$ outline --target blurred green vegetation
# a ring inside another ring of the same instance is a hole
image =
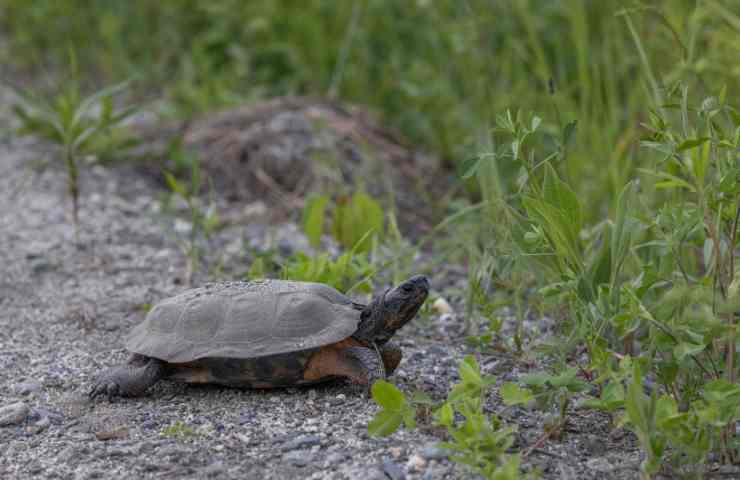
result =
[[[0,58],[17,71],[35,73],[64,69],[69,48],[74,48],[91,87],[133,77],[146,96],[161,95],[170,100],[176,114],[187,116],[205,110],[266,97],[289,94],[330,95],[376,108],[390,125],[397,127],[416,144],[440,154],[448,166],[457,164],[479,149],[495,114],[509,108],[542,112],[545,131],[560,132],[560,124],[577,118],[580,125],[565,164],[565,175],[585,201],[589,219],[603,213],[609,201],[633,175],[638,164],[649,164],[653,158],[634,149],[639,123],[645,120],[646,106],[674,83],[682,80],[696,96],[709,95],[726,83],[729,103],[737,103],[740,93],[740,4],[736,1],[658,0],[643,4],[614,0],[588,1],[513,0],[493,2],[481,0],[394,1],[390,0],[329,1],[325,0],[223,0],[209,3],[192,0],[163,1],[65,0],[46,1],[4,0],[0,6],[0,28],[6,41],[0,49]],[[497,172],[505,183],[515,181],[514,163]],[[624,8],[635,6],[628,17],[615,15]],[[634,33],[642,40],[641,48],[636,48]]]

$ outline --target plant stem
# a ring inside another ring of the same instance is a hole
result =
[[[79,243],[79,221],[78,212],[79,202],[78,173],[76,159],[70,145],[65,147],[65,158],[68,174],[68,191],[71,197],[73,210],[73,220],[75,227],[75,240],[78,245]]]
[[[728,312],[725,316],[725,320],[729,328],[726,344],[726,363],[725,368],[726,378],[729,383],[734,385],[736,378],[735,360],[736,354],[736,341],[737,331],[733,312]],[[727,294],[734,279],[735,244],[738,224],[740,220],[740,200],[739,198],[734,219],[731,227],[730,238],[730,242],[728,250],[729,260],[728,264],[729,268],[729,277],[727,281],[727,288],[721,289],[723,301],[727,301]],[[734,462],[735,458],[735,450],[730,448],[737,433],[736,427],[736,423],[733,418],[725,428],[722,435],[722,439],[724,446],[724,461],[728,463]],[[719,257],[719,249],[717,246],[717,269],[716,276],[721,287],[723,285],[721,265]]]

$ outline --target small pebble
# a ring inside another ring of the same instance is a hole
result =
[[[31,260],[30,259],[29,264],[33,273],[36,274],[40,274],[48,272],[53,269],[53,264],[48,260],[44,258],[35,258]]]
[[[40,391],[42,387],[41,383],[32,381],[27,382],[23,382],[16,384],[14,389],[18,395],[26,395]]]
[[[431,346],[427,348],[427,353],[431,355],[438,356],[446,356],[448,355],[448,351],[443,347],[439,345],[431,345]]]
[[[285,452],[302,448],[307,448],[312,446],[319,445],[321,441],[320,437],[313,435],[303,435],[286,442],[280,449]]]
[[[153,420],[146,420],[148,421],[144,421],[141,425],[142,429],[149,430],[156,429],[158,426],[157,422]]]
[[[176,217],[173,227],[176,232],[180,234],[186,234],[190,232],[192,228],[192,224],[186,221]]]
[[[44,430],[49,427],[50,423],[50,419],[47,417],[43,417],[36,421],[34,425],[27,427],[26,431],[30,434],[36,434],[40,433]]]
[[[38,420],[47,417],[51,423],[55,425],[61,425],[64,421],[64,415],[56,411],[51,410],[41,407],[35,407],[30,410],[29,416],[29,420]]]
[[[147,441],[143,441],[145,442],[140,443],[138,447],[138,451],[140,455],[153,452],[156,448],[157,446],[155,443]]]
[[[394,459],[399,459],[402,455],[404,450],[400,447],[392,447],[388,450],[390,451],[391,455]]]
[[[341,450],[335,451],[328,454],[326,458],[326,462],[328,466],[337,465],[343,461],[349,456],[347,452]]]
[[[432,309],[436,312],[440,314],[452,314],[453,310],[449,303],[444,298],[440,297],[436,299],[432,305]]]
[[[295,450],[287,453],[282,456],[283,461],[291,465],[299,467],[303,467],[312,462],[313,456],[311,452],[307,450]]]
[[[127,448],[111,447],[113,448],[109,448],[107,452],[109,457],[120,457],[132,455],[134,454],[134,452],[131,448]]]
[[[224,465],[222,461],[217,461],[207,466],[202,470],[205,477],[216,477],[223,474],[226,470]]]
[[[328,402],[331,405],[336,406],[344,404],[346,400],[346,396],[344,394],[340,394],[335,397],[331,397]]]
[[[433,466],[428,467],[425,471],[421,478],[423,480],[440,480],[444,478],[447,472],[447,469],[439,465]]]
[[[267,215],[268,209],[264,202],[260,201],[250,203],[246,204],[243,208],[242,213],[245,219],[251,220],[257,218]]]
[[[24,402],[17,402],[0,408],[0,426],[8,426],[21,424],[26,418],[29,412],[29,408]]]
[[[612,472],[614,469],[613,465],[604,457],[595,457],[597,458],[592,458],[586,461],[586,466],[591,470],[601,472]]]
[[[448,458],[448,453],[445,449],[438,447],[434,444],[427,444],[422,450],[420,454],[424,459],[429,460],[440,460]]]
[[[389,476],[382,470],[378,469],[374,469],[361,476],[365,480],[388,480]]]
[[[390,460],[385,460],[383,463],[383,472],[392,480],[405,480],[406,476],[400,466]]]
[[[121,427],[114,429],[97,431],[94,433],[96,438],[101,441],[115,440],[119,439],[123,439],[128,437],[129,432],[127,427]]]
[[[412,454],[414,455],[410,456],[407,462],[407,467],[409,471],[414,472],[421,473],[425,468],[428,462],[424,458],[417,454]]]

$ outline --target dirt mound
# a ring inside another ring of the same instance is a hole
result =
[[[416,219],[427,217],[425,197],[436,180],[436,160],[407,146],[398,135],[382,126],[371,114],[361,108],[346,106],[330,100],[296,97],[287,97],[203,116],[197,119],[165,125],[139,128],[141,143],[135,154],[160,159],[160,163],[147,162],[151,174],[161,176],[161,165],[171,169],[175,167],[172,146],[178,144],[187,152],[196,154],[214,186],[222,195],[239,200],[268,199],[289,210],[300,207],[306,194],[317,191],[341,194],[361,188],[384,201],[391,199],[404,213],[414,209]]]

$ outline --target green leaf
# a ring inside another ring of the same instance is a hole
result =
[[[618,196],[616,208],[616,216],[614,224],[612,228],[613,233],[611,240],[611,260],[612,264],[611,268],[612,276],[616,278],[618,275],[624,262],[629,254],[637,231],[638,224],[627,215],[632,211],[634,202],[635,190],[633,182],[628,182]]]
[[[643,392],[642,377],[638,362],[633,363],[633,376],[627,390],[627,394],[625,398],[625,405],[627,416],[644,448],[648,447],[650,438],[653,433],[651,426],[654,412],[650,405],[655,399],[654,395],[651,400]]]
[[[740,385],[733,384],[722,379],[718,379],[707,383],[704,386],[704,398],[708,401],[714,403],[723,403],[728,402],[736,404],[740,404]]]
[[[656,403],[655,417],[657,426],[660,428],[662,423],[677,415],[678,414],[678,410],[676,402],[670,395],[661,395],[658,399]]]
[[[454,419],[454,411],[452,407],[449,403],[445,402],[435,413],[435,416],[438,424],[444,426],[452,426]]]
[[[464,361],[459,364],[459,374],[464,383],[469,383],[477,385],[482,385],[482,379],[480,375],[480,370],[478,365],[475,359],[471,354],[465,357]]]
[[[693,173],[698,185],[703,185],[705,178],[707,168],[711,160],[711,148],[712,144],[710,142],[706,142],[700,150],[692,152],[692,161]]]
[[[470,178],[476,174],[480,166],[482,158],[479,154],[475,156],[466,159],[460,164],[459,171],[459,175],[461,179],[466,180]]]
[[[676,150],[679,152],[685,151],[690,149],[695,148],[701,145],[709,140],[709,137],[699,137],[701,138],[688,139],[679,144]]]
[[[673,351],[674,355],[678,361],[682,361],[684,359],[688,356],[692,356],[697,355],[703,351],[707,347],[703,344],[697,344],[686,342],[682,342],[674,347]]]
[[[553,378],[551,375],[544,373],[541,372],[537,373],[533,373],[522,376],[521,380],[525,385],[532,386],[543,386]]]
[[[312,195],[307,200],[303,212],[303,226],[304,232],[308,238],[311,246],[317,249],[320,245],[321,237],[323,231],[326,208],[329,200],[327,195]]]
[[[529,197],[525,197],[522,201],[528,216],[541,227],[548,241],[559,257],[568,263],[572,269],[579,271],[583,270],[581,249],[578,237],[579,225],[575,225],[572,218],[561,208],[544,201]]]
[[[400,411],[406,404],[406,399],[403,393],[396,387],[392,384],[384,380],[377,380],[371,388],[371,394],[376,403],[388,410]]]
[[[564,182],[559,178],[554,168],[548,162],[545,166],[545,172],[542,197],[551,206],[551,210],[557,213],[557,218],[552,218],[556,215],[550,215],[549,222],[558,222],[558,227],[567,233],[570,242],[577,243],[577,239],[582,228],[583,220],[583,207],[578,197],[572,189]]]
[[[521,478],[519,473],[521,458],[519,454],[514,454],[506,457],[502,464],[496,468],[491,477],[491,480],[516,480]]]
[[[422,405],[431,405],[434,403],[430,395],[423,391],[419,390],[415,390],[412,394],[410,399],[410,403]]]
[[[542,190],[542,199],[530,205],[535,208],[540,219],[540,223],[546,232],[561,250],[567,251],[569,256],[580,258],[578,243],[578,237],[583,227],[583,206],[575,193],[568,185],[559,178],[552,165],[548,163],[544,165],[545,175]],[[577,261],[574,257],[570,261]]]
[[[536,115],[532,117],[531,121],[530,132],[535,132],[538,128],[542,121],[542,119]]]
[[[554,376],[550,379],[550,383],[555,387],[564,387],[573,392],[579,392],[584,391],[590,388],[590,384],[577,378],[577,370],[574,368],[570,368],[558,375]]]
[[[610,381],[602,390],[601,397],[598,399],[589,399],[580,404],[584,407],[597,409],[612,412],[624,406],[624,390],[621,383],[618,381]]]
[[[499,391],[505,405],[509,406],[521,404],[525,405],[529,403],[534,399],[534,395],[529,390],[521,388],[515,382],[505,382]]]
[[[403,415],[398,411],[384,410],[378,412],[368,425],[368,434],[375,436],[388,436],[396,431],[403,421]]]
[[[575,132],[577,127],[577,120],[573,120],[566,125],[563,130],[562,141],[563,146],[566,147],[570,139]]]
[[[678,177],[665,172],[659,172],[643,169],[637,169],[641,172],[656,176],[664,179],[664,181],[655,183],[655,188],[677,188],[681,187],[689,190],[692,192],[696,191],[695,187],[686,181]]]
[[[74,122],[77,123],[80,121],[82,116],[87,115],[90,109],[97,103],[107,97],[116,95],[127,88],[131,82],[125,81],[120,83],[109,86],[102,89],[82,101],[76,111]]]
[[[187,190],[176,178],[176,177],[169,172],[164,172],[165,179],[168,186],[172,192],[180,195],[184,198],[187,197]]]
[[[658,142],[646,141],[641,141],[640,146],[652,149],[667,155],[672,155],[675,153],[675,149],[673,145]]]

